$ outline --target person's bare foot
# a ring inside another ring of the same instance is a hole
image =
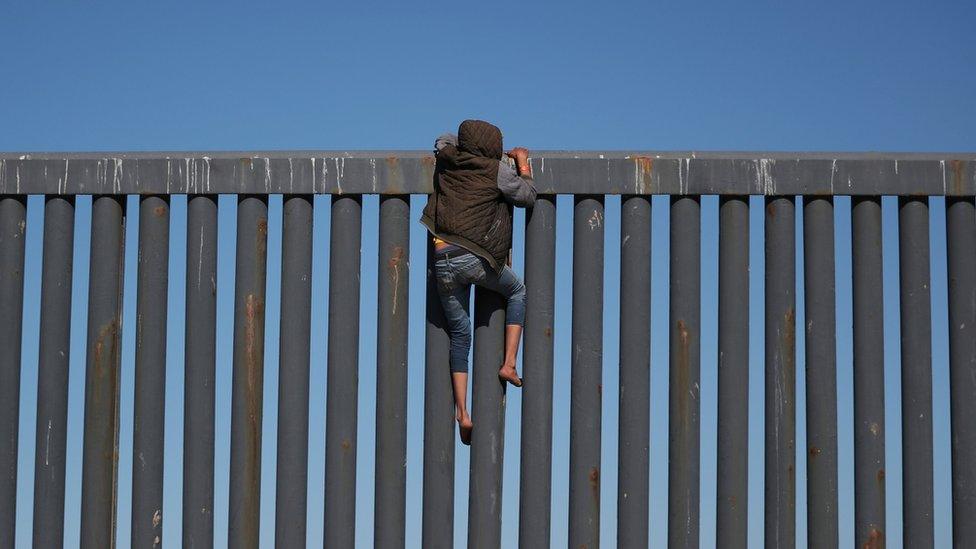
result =
[[[503,380],[513,384],[516,387],[522,387],[522,381],[518,376],[515,365],[503,364],[498,373],[498,377]]]
[[[457,414],[456,419],[459,425],[459,436],[462,444],[470,446],[473,427],[473,422],[467,411]]]

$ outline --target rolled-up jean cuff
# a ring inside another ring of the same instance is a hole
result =
[[[524,325],[525,311],[524,291],[523,289],[522,299],[516,298],[509,301],[506,310],[506,325]]]
[[[451,373],[467,373],[468,371],[467,359],[456,359],[453,357],[451,357],[450,362],[450,369]]]
[[[513,325],[524,326],[524,309],[518,311],[514,311],[510,307],[506,312],[506,325]]]

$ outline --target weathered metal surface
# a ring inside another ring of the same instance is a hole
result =
[[[786,548],[795,546],[795,370],[796,366],[795,325],[795,224],[794,201],[793,197],[765,197],[765,486],[765,543],[770,547]]]
[[[217,253],[218,210],[217,197],[212,195],[193,195],[187,199],[186,264],[185,299],[184,412],[182,543],[185,548],[208,548],[213,546],[214,468],[215,450],[215,392]]]
[[[973,197],[947,200],[947,246],[949,354],[951,409],[952,495],[952,539],[955,547],[976,546],[976,477],[976,408],[976,334],[976,210]]]
[[[927,195],[948,195],[954,542],[961,546],[974,543],[976,432],[970,425],[976,350],[974,191],[975,154],[540,152],[532,160],[539,199],[526,218],[526,318],[519,537],[523,548],[550,545],[555,193],[575,194],[569,525],[570,545],[599,546],[602,362],[603,196],[622,193],[620,430],[617,545],[647,546],[650,199],[651,194],[671,194],[669,541],[675,547],[697,546],[699,538],[700,194],[720,194],[717,540],[724,546],[743,547],[746,540],[748,403],[748,194],[766,195],[766,544],[784,547],[795,545],[795,398],[794,195],[804,195],[807,427],[807,542],[811,546],[845,545],[837,536],[836,369],[833,272],[832,195],[853,195],[855,486],[855,544],[872,548],[886,543],[880,194],[900,195],[903,473],[906,547],[933,545],[931,326]],[[404,547],[409,195],[430,192],[434,163],[429,152],[300,152],[188,153],[0,154],[0,304],[5,311],[22,309],[25,194],[46,193],[34,494],[34,538],[36,545],[63,545],[65,453],[74,194],[94,194],[92,234],[80,546],[101,547],[114,543],[117,493],[120,315],[125,194],[142,194],[137,309],[132,545],[161,543],[162,444],[168,218],[168,194],[188,193],[183,519],[184,547],[213,545],[217,193],[239,194],[231,451],[230,546],[257,546],[259,527],[267,195],[284,192],[276,541],[281,546],[302,545],[306,536],[312,193],[333,193],[325,523],[326,545],[351,546],[355,541],[355,485],[361,194],[382,194],[380,221],[375,544]],[[471,546],[500,546],[504,389],[494,374],[501,355],[503,307],[497,295],[478,293],[473,408],[476,424],[472,461],[468,540]],[[453,547],[455,422],[448,369],[448,341],[439,300],[428,277],[422,542],[425,547]],[[0,405],[0,472],[0,545],[13,537],[21,314],[0,318],[0,386],[7,396]],[[20,242],[4,238],[20,230]]]
[[[644,196],[629,196],[622,199],[621,207],[620,280],[620,344],[617,513],[617,546],[623,548],[647,548],[648,542],[649,487],[650,385],[651,282],[651,199]]]
[[[901,352],[903,497],[904,546],[915,548],[930,548],[934,546],[933,485],[932,366],[932,346],[928,203],[926,199],[910,199],[899,196],[899,239]]]
[[[313,204],[311,195],[289,195],[283,198],[279,361],[275,525],[275,543],[277,547],[304,547],[306,540],[310,362]]]
[[[74,197],[49,196],[45,201],[43,248],[42,255],[40,333],[38,365],[34,492],[33,505],[33,543],[35,547],[60,547],[64,545],[64,516],[66,449],[68,406],[68,377],[70,353],[71,293],[72,282],[74,225]]]
[[[745,549],[747,544],[748,476],[749,343],[749,313],[750,309],[749,274],[749,202],[746,196],[729,196],[720,198],[719,214],[718,345],[718,411],[716,540],[721,547],[731,549]]]
[[[410,203],[409,196],[385,196],[380,199],[379,244],[377,272],[378,284],[376,414],[376,431],[374,546],[402,549],[405,545],[407,449],[408,324],[409,300]]]
[[[553,405],[553,343],[556,221],[556,201],[554,196],[538,196],[533,207],[526,212],[525,253],[526,316],[524,330],[522,406],[519,517],[519,547],[526,549],[550,546],[551,514],[551,484]]]
[[[267,255],[267,225],[268,205],[266,196],[241,195],[238,199],[237,222],[233,360],[231,418],[231,439],[228,538],[228,546],[238,548],[257,548],[259,543],[261,484],[261,461],[263,412],[264,349]]]
[[[499,294],[481,287],[475,287],[474,335],[473,350],[471,411],[475,427],[472,434],[468,512],[468,548],[500,548],[501,544],[502,473],[504,453],[505,402],[507,383],[500,380],[497,373],[504,360],[505,330],[505,299]]]
[[[700,269],[700,202],[698,197],[672,197],[670,205],[671,214],[669,234],[670,246],[669,347],[668,538],[668,546],[674,548],[693,548],[699,545],[700,451]]]
[[[836,346],[834,212],[832,198],[805,197],[803,216],[805,319],[806,417],[807,495],[807,539],[809,547],[838,547],[838,509]]]
[[[443,310],[437,292],[433,268],[433,242],[427,238],[425,365],[424,398],[423,483],[422,544],[423,548],[448,549],[454,547],[455,411],[449,367],[449,342]]]
[[[361,215],[361,196],[332,196],[330,247],[326,434],[325,513],[325,547],[353,547],[355,542],[356,475],[358,394],[360,293]]]
[[[883,547],[886,539],[885,505],[885,453],[883,291],[882,264],[882,210],[879,196],[852,199],[852,260],[854,423],[854,490],[855,506],[854,543],[860,547],[876,548]]]
[[[137,280],[135,376],[131,534],[132,547],[162,547],[163,476],[168,278],[169,234],[169,197],[148,195],[140,198],[139,223],[139,244]]]
[[[125,197],[99,196],[93,199],[92,207],[86,374],[85,379],[85,405],[81,507],[81,547],[88,549],[101,549],[115,545],[119,419],[119,395],[121,316],[123,281],[125,218]]]
[[[976,153],[866,153],[587,151],[535,151],[531,160],[537,189],[545,193],[653,194],[685,194],[846,195],[851,194],[970,195],[976,192]],[[404,194],[431,192],[434,158],[425,151],[248,151],[240,152],[68,153],[0,153],[0,194],[48,194],[265,193]]]
[[[592,548],[599,547],[600,533],[601,426],[602,410],[602,368],[604,224],[603,196],[575,196],[573,238],[572,319],[569,484],[569,546]]]
[[[17,470],[22,322],[26,225],[26,197],[8,197],[0,197],[0,312],[0,399],[0,547],[13,547],[15,539],[17,494]]]

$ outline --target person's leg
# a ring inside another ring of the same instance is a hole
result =
[[[482,264],[480,268],[484,275],[473,278],[474,283],[487,288],[500,294],[506,298],[507,302],[506,313],[505,346],[504,359],[498,373],[499,377],[519,387],[523,384],[516,371],[516,361],[524,323],[526,290],[524,284],[515,272],[505,265],[500,273],[496,273]]]
[[[445,315],[450,342],[450,366],[452,385],[456,407],[456,419],[459,424],[460,437],[463,444],[469,444],[473,423],[466,407],[466,400],[468,369],[467,363],[471,339],[471,332],[469,312],[469,285],[460,281],[454,276],[446,262],[439,261],[435,264],[438,292]]]

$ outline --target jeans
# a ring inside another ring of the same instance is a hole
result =
[[[449,252],[446,258],[437,259],[434,264],[434,272],[439,296],[445,314],[450,342],[450,369],[452,373],[465,373],[469,370],[467,365],[471,339],[471,326],[469,314],[470,284],[474,284],[499,293],[507,299],[506,324],[520,326],[524,324],[526,291],[524,284],[511,268],[506,265],[500,273],[496,273],[486,261],[473,253],[463,251],[457,252]]]

